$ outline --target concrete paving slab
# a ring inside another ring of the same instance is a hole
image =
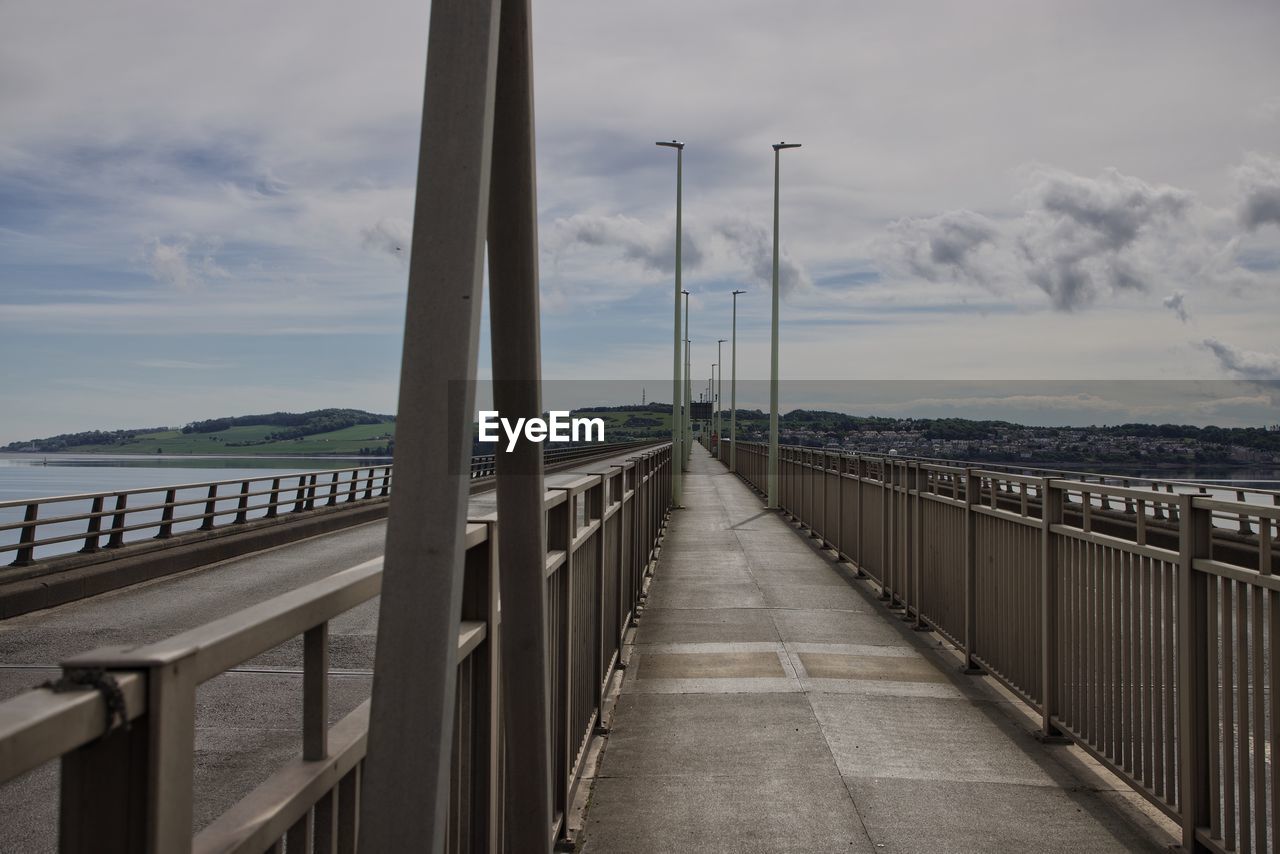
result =
[[[807,676],[824,679],[869,680],[907,682],[947,683],[950,679],[936,667],[922,658],[913,657],[862,656],[819,652],[801,652],[797,654]]]
[[[869,834],[878,851],[906,854],[944,852],[987,854],[991,852],[1122,852],[1166,850],[1153,827],[1140,825],[1127,810],[1118,809],[1113,800],[1091,791],[997,783],[966,783],[882,778],[873,780],[849,780],[849,786]]]
[[[779,653],[773,652],[651,653],[646,651],[633,654],[633,665],[637,670],[636,679],[681,679],[781,677],[786,676]]]
[[[755,608],[736,609],[732,608],[703,609],[663,608],[650,605],[645,611],[637,636],[637,643],[690,642],[742,642],[775,641],[780,637],[769,612]]]
[[[653,607],[700,608],[729,608],[764,607],[766,601],[761,591],[751,581],[701,581],[689,579],[681,579],[667,582],[654,588],[650,594],[648,604]]]
[[[852,643],[870,645],[887,645],[902,646],[907,643],[897,627],[887,620],[883,614],[866,611],[840,610],[777,610],[772,612],[781,638],[785,642]]]
[[[1045,786],[1055,785],[1054,780],[1031,756],[1033,752],[1044,763],[1044,748],[1027,733],[1016,731],[1006,718],[986,714],[972,701],[926,697],[879,696],[864,694],[811,694],[809,699],[842,773],[846,778],[896,778],[946,780],[971,783],[1000,782]]]
[[[656,854],[660,852],[698,852],[702,854],[812,854],[816,852],[877,852],[863,830],[861,821],[835,770],[818,768],[777,776],[661,780],[646,777],[600,778],[596,780],[581,849],[585,854]]]
[[[870,610],[866,603],[858,593],[850,588],[838,577],[833,574],[828,577],[838,583],[817,584],[801,583],[782,584],[758,582],[767,608],[862,611]]]
[[[616,777],[680,777],[704,780],[716,777],[755,777],[794,773],[798,768],[836,768],[810,706],[802,694],[726,695],[665,695],[623,694],[615,708],[612,734],[607,750],[608,759],[601,773]]]

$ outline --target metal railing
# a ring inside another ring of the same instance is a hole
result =
[[[81,655],[63,663],[66,675],[89,674],[101,667],[117,686],[124,704],[113,726],[104,693],[89,688],[61,693],[39,688],[0,704],[0,784],[56,759],[61,759],[60,852],[325,852],[354,850],[369,717],[369,700],[328,728],[328,622],[380,593],[383,569],[378,558],[169,639],[139,647],[108,648]],[[618,666],[625,631],[632,620],[670,504],[670,445],[547,490],[543,504],[549,540],[545,563],[551,655],[554,835],[562,836],[607,685]],[[495,851],[504,847],[503,727],[498,674],[520,663],[500,660],[496,513],[467,523],[462,621],[457,644],[457,684],[447,849],[452,852]],[[202,683],[301,634],[303,638],[303,708],[300,753],[198,833],[192,834],[196,688]],[[506,840],[506,850],[529,850],[518,840]]]
[[[0,563],[12,552],[12,567],[30,566],[40,559],[73,553],[90,554],[146,540],[162,540],[193,531],[208,532],[260,519],[276,519],[321,508],[385,499],[392,489],[393,466],[387,464],[113,491],[26,499],[0,502]],[[544,459],[549,466],[612,454],[645,444],[639,441],[544,449]],[[496,471],[494,455],[477,455],[471,459],[471,480],[478,485],[492,480]]]
[[[1280,509],[1275,493],[1252,489],[1233,500],[1216,497],[1199,484],[1148,482],[1147,488],[1119,485],[1104,476],[1064,477],[1027,470],[1005,471],[901,458],[783,447],[779,459],[780,508],[880,586],[883,601],[916,627],[939,632],[963,651],[967,671],[990,673],[1040,714],[1042,737],[1074,741],[1182,827],[1184,849],[1224,852],[1278,851],[1276,819],[1280,817],[1280,706],[1275,692],[1280,683],[1280,554],[1276,549]],[[766,488],[767,446],[742,443],[737,452],[738,474],[760,491]]]

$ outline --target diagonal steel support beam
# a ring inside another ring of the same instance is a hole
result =
[[[510,453],[496,452],[499,568],[501,596],[511,606],[504,609],[500,637],[504,663],[502,691],[506,736],[506,831],[512,850],[548,852],[552,841],[549,677],[546,614],[547,605],[543,459],[539,445],[522,441]],[[494,405],[506,418],[541,416],[538,251],[530,0],[502,0],[489,219],[489,279]]]
[[[432,2],[397,424],[396,487],[389,510],[368,748],[361,805],[361,849],[367,852],[443,851],[456,683],[456,657],[463,575],[463,556],[484,252],[488,207],[500,0],[436,0]]]

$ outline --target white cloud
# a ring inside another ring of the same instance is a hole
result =
[[[178,238],[167,241],[158,239],[151,241],[147,254],[150,273],[156,281],[182,291],[187,291],[204,284],[210,279],[230,277],[228,271],[219,265],[213,256],[214,248],[207,244],[202,247],[189,238]]]
[[[1267,224],[1280,225],[1280,159],[1269,158],[1258,154],[1251,154],[1235,172],[1237,184],[1242,198],[1239,207],[1239,216],[1243,225],[1252,230]]]
[[[1213,338],[1203,340],[1203,345],[1210,350],[1224,369],[1233,374],[1246,379],[1263,380],[1280,380],[1280,354],[1242,349]]]

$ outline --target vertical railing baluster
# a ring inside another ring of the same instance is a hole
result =
[[[124,544],[124,528],[126,524],[127,512],[127,493],[119,493],[116,497],[111,531],[106,548],[110,549],[121,548]]]
[[[247,522],[248,503],[250,482],[246,479],[241,485],[237,507],[237,512],[233,522],[236,524],[242,524]]]
[[[303,721],[302,748],[304,761],[318,761],[328,757],[328,705],[329,635],[328,621],[308,629],[304,634],[303,667]]]
[[[174,505],[176,501],[176,489],[170,489],[166,491],[161,523],[155,539],[167,539],[171,537],[172,533],[174,510]]]
[[[281,486],[281,479],[277,477],[272,480],[268,509],[264,518],[276,518],[279,514],[279,510]]]
[[[1210,691],[1217,692],[1216,665],[1208,660],[1208,576],[1194,568],[1195,560],[1212,557],[1212,512],[1196,506],[1192,495],[1179,495],[1179,558],[1177,566],[1178,599],[1177,652],[1178,677],[1179,799],[1183,850],[1190,852],[1203,849],[1196,836],[1197,829],[1210,824],[1210,792],[1208,784],[1209,739],[1214,736],[1207,726]],[[1231,644],[1231,638],[1224,638],[1224,643]]]
[[[26,505],[24,515],[24,524],[20,531],[19,545],[13,566],[28,566],[34,561],[34,546],[39,508],[39,504],[35,501]]]
[[[204,512],[204,517],[200,529],[203,531],[212,530],[215,524],[215,517],[217,494],[218,488],[216,484],[209,484]]]
[[[982,478],[974,473],[973,469],[966,468],[964,473],[965,481],[965,502],[964,591],[965,606],[964,635],[964,663],[961,671],[968,674],[979,674],[984,672],[974,659],[976,640],[977,609],[976,604],[976,515],[975,506],[981,499],[981,490]]]
[[[1053,722],[1053,717],[1059,713],[1060,682],[1058,668],[1059,660],[1058,603],[1059,573],[1053,527],[1062,523],[1063,507],[1063,494],[1048,477],[1040,479],[1039,490],[1041,499],[1040,574],[1041,591],[1040,600],[1041,635],[1039,640],[1041,677],[1040,694],[1042,705],[1041,727],[1038,736],[1042,741],[1060,743],[1069,741]]]
[[[84,545],[80,552],[84,553],[94,553],[98,551],[103,507],[103,496],[94,496],[89,517]]]

